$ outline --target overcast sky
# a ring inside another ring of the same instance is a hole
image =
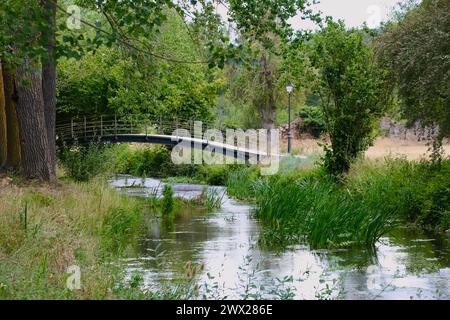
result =
[[[343,19],[348,27],[356,27],[361,26],[365,21],[372,27],[378,27],[381,21],[386,21],[392,11],[393,7],[401,0],[321,0],[319,4],[315,5],[313,9],[322,11],[324,15],[331,16],[336,19]],[[312,24],[297,18],[292,21],[293,26],[296,28],[312,28]]]
[[[371,27],[378,27],[381,21],[386,21],[395,5],[400,2],[404,2],[407,0],[320,0],[319,4],[313,6],[314,11],[322,11],[324,16],[331,16],[336,19],[343,19],[348,27],[356,27],[361,26],[365,21]],[[315,26],[312,22],[304,21],[297,17],[290,20],[295,29],[311,29]],[[218,11],[222,16],[226,17],[226,9],[223,7],[218,7]]]

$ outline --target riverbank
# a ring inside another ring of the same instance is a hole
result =
[[[10,179],[5,177],[0,180],[2,185],[0,196],[0,299],[109,299],[121,297],[114,292],[114,286],[120,278],[120,270],[111,263],[131,246],[146,211],[141,200],[121,196],[101,181],[93,181],[87,184],[63,183],[56,185],[45,185],[30,183],[17,185]],[[69,275],[67,271],[70,266],[79,266],[83,285],[80,290],[69,290],[66,284]]]

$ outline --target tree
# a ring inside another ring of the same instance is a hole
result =
[[[386,85],[386,72],[379,67],[375,61],[372,48],[364,42],[364,35],[363,31],[353,30],[347,31],[343,23],[328,21],[327,26],[314,37],[313,65],[318,69],[320,74],[317,91],[321,99],[321,105],[331,142],[331,147],[325,147],[324,166],[327,171],[335,176],[346,172],[350,167],[351,162],[371,144],[375,136],[373,130],[382,115],[389,98],[389,91]]]
[[[46,122],[44,111],[44,99],[42,89],[42,76],[38,61],[25,57],[23,63],[16,68],[15,82],[18,98],[17,107],[17,114],[20,128],[21,150],[21,164],[24,176],[28,178],[50,181],[56,179],[55,172],[50,156],[49,141],[47,135]]]
[[[287,81],[295,82],[297,75],[289,78],[290,73],[283,66],[283,56],[286,52],[295,35],[290,23],[291,18],[310,18],[315,21],[319,21],[318,16],[313,14],[309,9],[310,1],[304,0],[219,0],[217,1],[192,1],[193,6],[189,7],[188,12],[194,12],[194,24],[199,30],[208,30],[208,36],[206,42],[209,60],[214,61],[219,67],[223,67],[226,62],[233,70],[237,76],[243,75],[246,80],[241,91],[246,95],[242,102],[252,108],[252,119],[259,119],[264,128],[270,129],[275,126],[276,110],[280,103],[280,97],[285,97],[284,88]],[[217,20],[217,13],[211,7],[215,3],[220,4],[227,9],[229,26]],[[230,33],[236,37],[235,41],[230,42]],[[200,9],[196,9],[201,2]],[[228,26],[230,32],[226,32]],[[242,68],[246,69],[243,73]]]
[[[207,122],[211,120],[217,88],[217,84],[212,73],[206,64],[188,64],[172,63],[161,59],[148,61],[131,56],[126,50],[115,45],[110,48],[101,45],[95,52],[86,53],[80,60],[61,58],[58,64],[58,72],[57,101],[58,117],[67,117],[91,114],[116,114],[120,115],[135,114],[152,115],[156,117],[163,114],[165,120],[177,117],[181,119],[195,119]],[[154,46],[158,51],[166,50],[175,56],[185,59],[194,59],[197,53],[181,18],[173,12],[168,9],[167,20],[161,25],[160,32],[151,39]]]
[[[0,167],[1,169],[6,162],[7,156],[7,135],[6,108],[5,95],[3,81],[3,75],[1,61],[0,62]]]
[[[49,167],[51,171],[51,176],[56,176],[56,135],[55,131],[56,119],[56,41],[56,12],[57,0],[40,0],[44,10],[45,19],[47,26],[44,30],[43,35],[46,52],[43,58],[42,73],[42,86],[44,106],[45,124],[48,142],[48,155]]]
[[[283,56],[289,53],[289,46],[294,32],[288,21],[296,15],[300,15],[304,18],[308,17],[315,21],[319,21],[318,17],[311,14],[308,1],[293,1],[289,0],[275,1],[271,0],[249,1],[239,1],[229,0],[230,13],[243,45],[251,50],[243,57],[248,59],[245,64],[253,76],[252,84],[256,89],[251,101],[260,116],[264,129],[274,129],[276,112],[280,92],[284,92],[285,84],[289,81],[295,82],[302,74],[291,75],[284,66]],[[298,61],[289,61],[294,63]]]
[[[422,126],[439,126],[439,132],[434,141],[434,154],[438,155],[444,137],[450,137],[450,41],[450,0],[424,0],[419,4],[408,8],[400,13],[398,19],[387,24],[376,42],[376,51],[378,60],[390,70],[390,80],[397,90],[402,102],[400,106],[401,115],[412,125],[418,120]]]
[[[19,126],[16,112],[15,97],[14,73],[8,65],[2,65],[5,100],[6,125],[7,149],[7,157],[4,166],[7,170],[15,170],[19,168],[21,155],[20,145]]]
[[[56,169],[55,156],[51,154],[55,149],[53,140],[48,138],[46,121],[44,89],[44,85],[46,89],[46,96],[50,97],[55,94],[52,85],[48,85],[49,79],[42,76],[42,64],[50,63],[48,47],[49,39],[55,31],[54,26],[50,25],[47,18],[53,14],[46,11],[53,5],[47,6],[46,1],[28,0],[22,2],[8,0],[1,3],[1,18],[0,53],[2,57],[14,71],[14,83],[17,100],[16,111],[20,131],[21,161],[21,168],[25,177],[51,181],[56,178]],[[15,123],[11,123],[12,129]]]

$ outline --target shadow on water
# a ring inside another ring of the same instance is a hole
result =
[[[156,290],[167,281],[183,279],[196,265],[195,280],[201,290],[198,298],[229,298],[317,299],[337,298],[342,299],[450,299],[450,253],[449,238],[433,236],[412,228],[399,228],[379,241],[373,251],[360,249],[311,250],[306,244],[274,249],[258,245],[262,227],[251,215],[252,206],[224,196],[222,207],[211,213],[206,214],[191,207],[185,208],[174,219],[152,218],[145,230],[134,257],[126,259],[127,273],[141,272],[143,276],[145,289]],[[112,185],[129,195],[145,197],[157,193],[156,189],[162,189],[162,182],[154,179],[143,179],[121,176],[111,181]],[[201,194],[204,186],[187,184],[173,184],[175,196],[183,198],[192,198]],[[208,187],[223,190],[219,187]]]

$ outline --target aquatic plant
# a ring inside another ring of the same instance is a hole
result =
[[[163,189],[163,196],[161,206],[161,210],[163,215],[166,216],[170,215],[173,211],[174,207],[174,194],[172,186],[168,184],[166,184]]]
[[[209,188],[205,187],[202,191],[202,193],[200,197],[201,199],[202,204],[206,207],[211,210],[219,208],[222,206],[226,190],[221,190],[214,188]]]
[[[325,175],[317,174],[309,171],[290,176],[277,176],[255,182],[256,216],[263,221],[266,227],[261,240],[267,244],[280,244],[297,243],[304,239],[314,247],[373,246],[380,237],[385,234],[403,219],[416,222],[444,230],[448,227],[449,198],[450,190],[448,183],[449,161],[444,162],[441,169],[430,169],[431,164],[410,162],[401,160],[389,160],[381,163],[363,162],[354,166],[345,181],[337,182]]]

